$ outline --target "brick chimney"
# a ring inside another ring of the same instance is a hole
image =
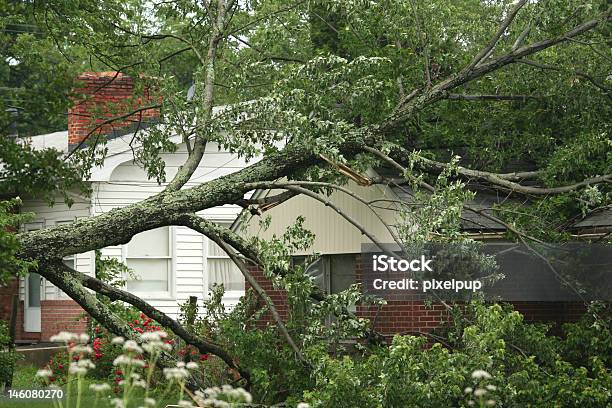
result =
[[[124,74],[115,72],[84,72],[76,80],[83,85],[73,90],[77,95],[74,101],[74,106],[68,110],[68,143],[71,150],[80,145],[89,133],[93,131],[89,139],[99,134],[112,138],[133,132],[137,129],[143,129],[155,122],[160,110],[156,108],[142,110],[130,116],[116,120],[111,123],[103,123],[109,119],[119,117],[144,107],[155,105],[150,96],[149,87],[145,86],[142,95],[134,95],[134,82],[133,78]]]

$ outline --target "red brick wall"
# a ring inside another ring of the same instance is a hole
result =
[[[16,333],[16,340],[29,341],[48,341],[50,337],[62,331],[68,331],[76,333],[81,333],[87,331],[87,319],[83,315],[84,311],[77,303],[72,300],[41,300],[41,332],[24,332],[24,302],[20,300],[17,318]]]
[[[148,109],[109,124],[102,125],[105,120],[123,115],[143,107],[155,105],[150,96],[149,88],[144,87],[144,95],[134,97],[134,80],[126,75],[114,72],[85,72],[76,79],[83,85],[73,91],[80,96],[76,98],[75,104],[68,112],[68,134],[69,144],[72,148],[77,145],[95,128],[95,132],[91,135],[104,134],[110,134],[126,127],[135,130],[138,126],[160,115],[158,109]]]
[[[43,300],[41,303],[41,340],[46,341],[52,336],[62,331],[67,331],[75,333],[82,333],[87,331],[87,319],[84,315],[84,311],[74,300]]]
[[[269,279],[265,277],[263,271],[256,266],[248,266],[250,272],[261,287],[268,295],[274,304],[278,312],[285,321],[288,317],[289,312],[287,300],[287,292],[283,290],[275,289]],[[262,326],[269,324],[276,324],[270,312],[268,311],[258,323]],[[247,282],[245,288],[247,290],[252,287]],[[258,298],[261,306],[265,304]]]
[[[450,320],[445,306],[441,304],[426,305],[424,300],[415,300],[388,300],[386,304],[380,307],[376,306],[358,306],[357,315],[371,320],[377,332],[390,337],[395,334],[410,334],[427,333],[441,324]],[[584,303],[570,302],[514,302],[513,307],[524,315],[527,322],[552,322],[557,325],[552,332],[558,332],[560,324],[577,321],[586,309]],[[271,283],[256,266],[252,266],[248,269],[274,302],[279,312],[284,319],[288,316],[287,295],[285,291],[273,288]],[[355,271],[357,282],[361,281],[362,271],[360,256],[356,255]],[[262,324],[274,323],[268,312],[262,320]]]
[[[12,299],[14,294],[18,294],[18,278],[11,278],[6,285],[0,285],[0,320],[9,321],[11,313],[12,303]]]

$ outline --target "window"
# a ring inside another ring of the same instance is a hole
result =
[[[329,294],[338,293],[347,289],[356,282],[354,259],[354,254],[341,254],[339,255],[323,255],[306,267],[306,274],[312,277],[315,284],[324,292]],[[293,262],[300,263],[305,262],[305,257],[296,257]]]
[[[245,287],[244,278],[240,270],[223,250],[215,243],[208,238],[207,257],[208,285],[210,291],[214,285],[223,285],[226,292],[237,291],[244,291]],[[218,224],[223,227],[229,228],[232,224],[228,222],[219,222]]]
[[[313,262],[306,266],[305,273],[313,279],[313,283],[322,290],[325,294],[333,294],[341,292],[349,288],[352,284],[356,283],[355,266],[355,254],[339,254],[337,255],[323,255]],[[303,256],[293,257],[294,264],[304,264],[307,258]],[[357,307],[353,304],[348,307],[349,311],[355,312]],[[331,323],[336,317],[330,315],[326,323]]]
[[[134,236],[125,248],[125,257],[127,266],[132,269],[138,280],[127,278],[126,283],[127,291],[139,293],[148,298],[163,297],[169,297],[171,293],[172,251],[170,231],[170,227],[162,227],[140,233]]]

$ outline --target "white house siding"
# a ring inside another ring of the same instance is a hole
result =
[[[173,282],[170,299],[147,299],[151,304],[172,317],[177,317],[179,312],[178,305],[188,300],[189,296],[197,296],[200,304],[207,295],[207,279],[205,274],[207,238],[185,227],[172,227],[172,236],[174,237]],[[143,200],[162,191],[163,187],[159,185],[153,180],[148,180],[146,172],[132,161],[130,153],[125,155],[126,160],[115,168],[107,179],[92,182],[93,193],[91,199],[92,213],[96,215]],[[187,188],[239,170],[245,166],[245,162],[228,152],[220,151],[215,143],[209,143],[201,164],[185,187]],[[240,207],[227,205],[201,211],[198,215],[214,220],[233,222],[240,211]],[[166,167],[167,179],[170,180],[187,157],[186,148],[181,144],[176,153],[162,155]],[[102,252],[102,256],[113,257],[125,261],[121,246],[104,248]],[[238,300],[236,296],[228,297],[224,301],[229,308]]]
[[[23,199],[22,213],[34,213],[35,217],[25,225],[26,229],[35,226],[45,228],[54,227],[57,223],[66,222],[72,222],[79,218],[90,216],[90,200],[76,194],[70,194],[74,202],[72,206],[68,207],[61,196],[55,197],[55,205],[49,206],[47,202],[36,199]],[[92,251],[75,255],[75,269],[89,275],[93,274],[94,264],[94,254]],[[51,283],[45,280],[41,298],[43,300],[68,299],[67,295],[56,287]],[[20,297],[23,301],[24,293],[24,284],[23,277],[20,281]]]
[[[259,223],[260,217],[254,215],[248,222],[246,235],[251,236],[256,235],[265,239],[271,238],[273,234],[279,236],[301,216],[305,218],[304,227],[316,235],[314,243],[307,253],[319,252],[328,254],[357,253],[361,251],[361,244],[370,242],[358,229],[340,215],[333,209],[312,198],[303,195],[295,197],[265,212],[264,216],[271,215],[271,224],[267,230],[260,230]],[[378,219],[369,207],[343,192],[336,191],[328,197],[333,204],[362,225],[380,241],[384,243],[389,243],[393,242],[390,232],[386,229],[385,224],[393,225],[397,223],[397,208],[387,202],[377,202],[380,207],[391,207],[391,209],[375,209],[385,223]],[[361,187],[351,181],[346,187],[366,201],[385,199],[396,200],[396,196],[390,189],[383,186]],[[268,193],[275,194],[279,192]]]

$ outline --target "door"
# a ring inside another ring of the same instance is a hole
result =
[[[41,286],[42,279],[40,275],[36,273],[31,273],[26,276],[25,281],[24,318],[24,331],[29,332],[41,332]]]
[[[29,273],[24,279],[24,332],[41,332],[41,307],[42,277],[36,273]],[[23,225],[26,232],[38,230],[42,229],[43,225],[42,222],[36,222]]]

